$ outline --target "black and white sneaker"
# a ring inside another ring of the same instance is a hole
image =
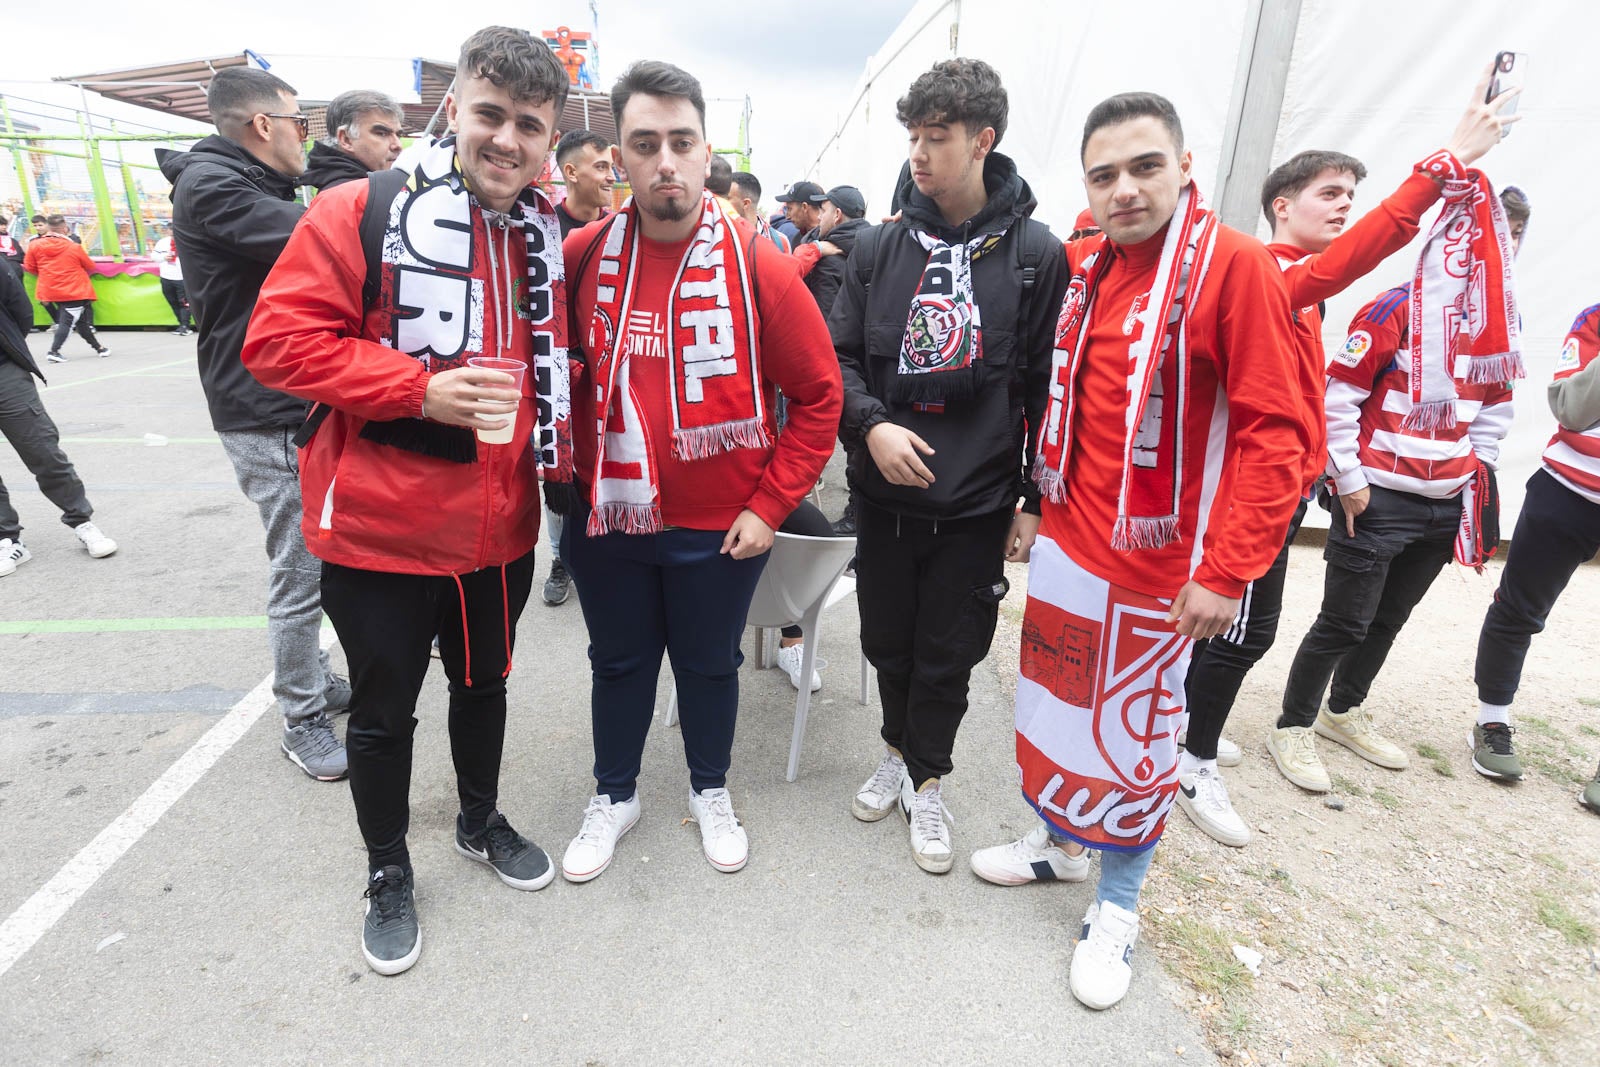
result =
[[[491,867],[505,884],[520,890],[535,891],[543,888],[554,878],[555,870],[547,854],[539,847],[515,831],[497,810],[491,814],[482,832],[469,836],[465,834],[460,814],[456,822],[455,847],[462,855]]]
[[[363,954],[370,967],[379,974],[392,975],[402,973],[414,965],[420,954],[420,928],[415,907],[413,876],[399,866],[387,866],[372,875],[364,894],[367,904],[363,933]]]

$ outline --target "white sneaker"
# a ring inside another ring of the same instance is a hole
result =
[[[570,882],[579,883],[591,880],[600,874],[610,865],[617,840],[637,823],[640,813],[640,803],[637,794],[622,803],[612,803],[607,795],[592,796],[586,808],[580,831],[568,846],[563,859],[563,875]]]
[[[777,649],[776,660],[778,666],[785,671],[796,690],[800,690],[800,681],[803,664],[804,643],[792,646],[781,646]],[[822,686],[820,672],[814,667],[811,677],[810,692],[817,692]]]
[[[1179,790],[1176,796],[1176,803],[1202,831],[1220,843],[1235,847],[1243,847],[1248,844],[1251,836],[1250,830],[1232,806],[1223,779],[1208,767],[1202,767],[1190,775],[1179,775]]]
[[[907,823],[912,854],[917,865],[930,873],[943,874],[950,870],[953,860],[950,830],[951,817],[943,804],[940,779],[930,779],[918,790],[914,791],[909,776],[902,776],[899,800],[900,810]]]
[[[1081,937],[1074,950],[1070,968],[1070,990],[1077,999],[1090,1009],[1103,1010],[1116,1004],[1126,995],[1131,979],[1131,956],[1138,933],[1138,920],[1135,914],[1108,901],[1092,903],[1085,916]]]
[[[1409,760],[1404,750],[1377,732],[1371,713],[1359,706],[1350,708],[1345,714],[1335,715],[1325,704],[1320,710],[1313,727],[1317,734],[1342,745],[1374,764],[1385,768],[1399,770],[1408,768]]]
[[[31,552],[21,543],[9,538],[0,539],[0,576],[10,575],[22,564],[28,562],[31,558]]]
[[[852,814],[861,821],[874,822],[881,820],[894,809],[898,801],[906,771],[904,760],[891,750],[887,750],[873,774],[855,795],[852,804]]]
[[[1218,741],[1216,759],[1219,766],[1226,767],[1236,767],[1242,763],[1242,751],[1238,745],[1225,737],[1220,737]],[[1187,734],[1187,727],[1180,729],[1176,737],[1177,744],[1181,747],[1186,746]]]
[[[82,543],[92,558],[103,558],[114,554],[119,546],[102,532],[91,522],[85,522],[73,528],[75,534]]]
[[[1315,734],[1312,727],[1292,727],[1270,729],[1267,747],[1281,773],[1291,782],[1303,789],[1316,793],[1326,793],[1332,790],[1331,780],[1315,748]]]
[[[1072,857],[1053,842],[1045,825],[1041,823],[1018,841],[975,851],[970,859],[972,869],[980,878],[998,885],[1013,886],[1035,881],[1054,880],[1080,882],[1085,880],[1089,866],[1088,850]]]
[[[725,873],[732,873],[744,868],[748,857],[748,842],[746,833],[733,810],[731,796],[726,788],[716,788],[697,792],[691,791],[689,804],[691,815],[699,823],[705,856],[714,868]]]

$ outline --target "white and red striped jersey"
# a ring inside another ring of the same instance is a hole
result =
[[[1481,384],[1457,382],[1456,426],[1437,430],[1406,428],[1401,424],[1411,409],[1406,341],[1409,317],[1409,288],[1391,289],[1361,309],[1352,321],[1345,345],[1329,361],[1325,407],[1328,426],[1328,472],[1341,496],[1371,485],[1443,500],[1461,493],[1480,460],[1493,469],[1497,463],[1500,443],[1510,428],[1513,412],[1511,389],[1507,383]]]
[[[1543,454],[1543,466],[1561,483],[1589,501],[1600,504],[1600,422],[1580,429],[1559,425]],[[1554,378],[1556,382],[1571,378],[1584,371],[1600,354],[1600,303],[1583,311],[1573,323],[1557,362]]]

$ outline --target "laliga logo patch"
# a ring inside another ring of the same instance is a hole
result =
[[[937,370],[959,362],[969,321],[966,307],[942,296],[919,296],[907,332],[907,357],[912,366],[921,371]]]
[[[1580,366],[1579,344],[1577,338],[1569,338],[1563,347],[1556,363],[1556,371],[1574,370]]]
[[[1341,364],[1353,368],[1357,366],[1370,349],[1372,344],[1372,336],[1366,331],[1356,331],[1350,335],[1342,348],[1334,356],[1335,360]]]

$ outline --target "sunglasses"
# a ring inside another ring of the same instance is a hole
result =
[[[298,128],[300,138],[302,142],[309,134],[309,116],[302,114],[262,113],[267,117],[293,120]]]

